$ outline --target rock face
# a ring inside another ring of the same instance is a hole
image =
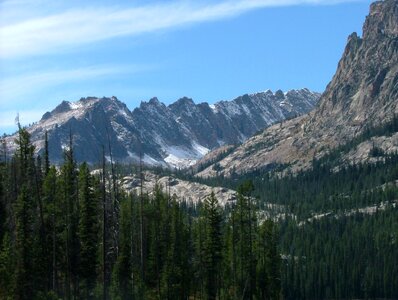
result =
[[[219,162],[222,172],[227,175],[233,172],[242,172],[260,168],[265,168],[283,164],[289,165],[293,170],[307,168],[314,157],[319,157],[325,154],[328,150],[346,142],[363,132],[365,128],[385,122],[398,112],[398,0],[387,0],[373,3],[370,7],[370,13],[367,17],[363,29],[363,38],[354,33],[349,36],[347,44],[335,75],[320,99],[318,107],[312,112],[305,116],[269,128],[238,147],[236,151]],[[211,166],[198,175],[204,176],[214,176],[215,172]]]
[[[202,184],[183,180],[173,177],[158,177],[154,174],[149,172],[144,172],[143,193],[151,195],[154,193],[156,184],[164,193],[169,194],[171,197],[176,196],[179,201],[183,200],[195,204],[204,201],[213,191],[221,206],[234,203],[236,199],[236,191],[221,187],[212,187]],[[124,190],[130,193],[140,194],[140,175],[125,176],[121,181],[121,184]]]
[[[79,161],[94,163],[100,162],[103,145],[107,158],[110,159],[109,145],[111,146],[113,159],[120,162],[138,161],[141,153],[144,163],[149,164],[176,167],[187,167],[202,157],[210,150],[226,144],[240,144],[256,132],[276,122],[306,113],[312,109],[318,101],[320,94],[311,92],[307,89],[289,91],[285,93],[279,90],[275,93],[268,91],[239,97],[231,101],[222,101],[212,105],[205,103],[195,104],[190,98],[182,98],[167,107],[156,98],[141,103],[139,107],[131,111],[115,97],[107,98],[97,98],[93,97],[83,98],[76,102],[63,102],[52,111],[45,114],[39,122],[28,128],[38,153],[42,153],[44,146],[44,133],[48,132],[50,160],[56,163],[63,161],[63,150],[69,143],[69,137],[72,132],[75,157]],[[8,149],[15,150],[14,142],[15,136],[7,137]]]

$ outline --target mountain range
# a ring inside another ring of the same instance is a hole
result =
[[[64,101],[53,110],[44,114],[41,120],[27,128],[38,154],[43,153],[45,132],[48,133],[50,160],[54,163],[63,162],[63,151],[68,145],[71,136],[75,158],[80,162],[97,163],[101,161],[103,146],[107,158],[123,163],[139,161],[141,155],[144,164],[183,168],[193,164],[211,150],[226,144],[241,144],[256,132],[275,123],[307,113],[316,105],[320,95],[307,89],[289,91],[285,93],[279,90],[274,93],[270,90],[253,94],[246,94],[231,101],[221,101],[211,105],[207,103],[195,104],[192,99],[184,97],[167,106],[154,97],[131,111],[127,106],[115,97],[106,98],[88,97],[75,102]],[[16,146],[15,141],[16,135],[6,137],[8,151],[14,151]]]
[[[231,101],[221,101],[211,105],[207,103],[195,104],[192,99],[184,97],[169,105],[162,104],[156,97],[131,110],[115,97],[107,98],[86,97],[74,102],[64,101],[53,110],[44,114],[41,120],[28,128],[37,153],[42,153],[44,148],[44,136],[47,131],[51,161],[57,163],[63,161],[63,149],[67,146],[72,135],[75,156],[78,161],[99,162],[104,148],[108,159],[112,156],[115,162],[138,162],[141,156],[145,164],[182,168],[194,165],[200,159],[199,165],[193,169],[199,176],[206,177],[221,175],[229,176],[233,173],[244,173],[260,169],[284,168],[293,172],[309,168],[314,159],[320,159],[338,147],[356,138],[369,129],[392,120],[398,112],[398,0],[386,0],[372,3],[364,24],[362,38],[356,32],[350,35],[334,76],[322,95],[305,89],[283,92],[279,90],[274,93],[270,91],[244,95]],[[371,158],[370,144],[385,153],[398,152],[398,134],[387,136],[377,136],[357,144],[347,153],[341,153],[340,162],[344,164],[366,161]],[[6,138],[7,146],[10,151],[15,150],[15,135]]]
[[[370,7],[370,12],[363,26],[363,36],[359,37],[355,32],[348,37],[347,44],[334,76],[322,95],[316,108],[308,114],[268,128],[248,140],[226,156],[221,156],[220,160],[213,160],[205,170],[200,170],[199,176],[209,177],[222,174],[228,176],[233,173],[244,173],[260,169],[272,169],[276,167],[295,172],[299,170],[308,169],[314,159],[320,159],[341,145],[349,142],[362,134],[367,130],[381,125],[393,119],[398,114],[398,0],[387,0],[374,2]],[[384,153],[390,153],[398,151],[398,137],[396,133],[390,136],[385,135],[373,137],[356,145],[347,153],[340,153],[340,164],[364,162],[372,158],[370,147],[376,147]]]

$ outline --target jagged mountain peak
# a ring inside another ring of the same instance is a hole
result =
[[[70,110],[71,109],[70,104],[70,102],[68,101],[63,100],[53,111],[51,111],[52,114],[56,114],[65,112]]]
[[[283,94],[284,98],[287,95],[311,95],[315,94],[319,95],[321,94],[310,90],[307,88],[301,88],[299,89],[293,89],[285,91],[279,89],[274,92],[270,89],[265,90],[265,91],[253,93],[251,94],[247,94],[245,95],[252,96],[258,96],[277,97],[282,97]]]
[[[302,114],[310,111],[320,96],[315,93],[310,93],[296,97],[286,97],[292,104],[287,107],[281,106],[279,101],[271,100],[272,91],[268,93],[244,96],[245,100],[241,102],[237,100],[217,102],[211,107],[206,103],[195,104],[191,98],[184,97],[167,106],[156,98],[152,98],[147,102],[141,102],[140,106],[130,111],[125,104],[114,97],[86,97],[74,102],[64,101],[53,110],[45,114],[39,122],[28,128],[38,152],[43,151],[44,141],[44,131],[48,132],[50,151],[50,157],[53,162],[60,162],[63,158],[62,152],[69,139],[69,132],[73,132],[75,152],[78,161],[98,162],[102,146],[110,143],[112,147],[112,154],[115,161],[125,162],[138,160],[141,152],[145,163],[150,164],[158,164],[166,166],[185,167],[192,164],[210,150],[226,144],[236,144],[244,141],[258,130],[297,114]]]
[[[286,122],[279,126],[273,126],[247,141],[232,154],[220,161],[220,165],[226,175],[233,171],[244,172],[255,169],[287,164],[293,170],[301,169],[309,167],[313,159],[321,157],[339,145],[347,142],[359,135],[368,128],[382,124],[398,113],[398,0],[385,0],[372,4],[363,28],[363,39],[354,33],[348,37],[347,44],[335,74],[322,95],[315,110],[308,115]],[[215,174],[210,167],[200,174],[207,177]],[[290,95],[305,93],[305,90],[291,91]]]
[[[389,0],[374,2],[370,7],[370,12],[365,21],[362,39],[355,32],[349,36],[346,48],[340,61],[335,75],[324,93],[320,102],[320,108],[314,117],[322,116],[339,115],[338,119],[344,120],[354,127],[361,126],[367,121],[377,122],[382,120],[386,113],[393,113],[393,111],[388,112],[387,107],[383,107],[383,103],[393,104],[397,96],[397,85],[398,39],[398,0]],[[312,123],[318,123],[314,118]]]
[[[94,104],[111,105],[123,106],[124,105],[116,96],[108,97],[104,97],[98,98],[100,97],[87,96],[89,97],[83,97],[81,98],[77,101],[68,101],[64,100],[50,113],[54,114],[63,113],[72,110],[77,110],[86,108],[89,106]]]
[[[275,93],[275,97],[279,100],[281,100],[285,99],[285,93],[281,90],[277,90]]]
[[[175,102],[169,105],[169,107],[173,108],[174,107],[190,107],[195,106],[195,104],[192,98],[186,97],[182,97]]]
[[[370,39],[381,38],[387,36],[398,36],[398,0],[386,0],[384,1],[376,1],[370,5],[370,12],[365,21],[363,28],[363,38],[367,40]]]
[[[159,105],[161,104],[157,97],[155,97],[151,98],[148,102],[148,104],[155,105]]]
[[[149,111],[159,111],[157,110],[163,111],[167,108],[166,107],[164,103],[160,102],[158,98],[157,97],[153,97],[148,101],[141,101],[140,106],[134,109],[134,111],[138,111],[142,110]]]

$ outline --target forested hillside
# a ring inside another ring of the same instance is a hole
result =
[[[341,158],[366,139],[395,134],[398,129],[396,119],[377,128],[369,128],[363,135],[339,148],[320,160],[314,160],[310,170],[281,177],[279,173],[261,170],[229,178],[202,179],[179,174],[186,179],[202,181],[210,185],[230,187],[237,190],[237,201],[222,208],[212,194],[202,204],[194,205],[165,193],[158,187],[150,194],[129,194],[119,186],[119,178],[129,172],[129,167],[119,168],[113,164],[104,164],[101,169],[91,173],[86,163],[78,166],[73,158],[73,141],[65,154],[65,162],[58,169],[49,164],[47,150],[43,157],[34,157],[28,134],[22,127],[19,132],[18,149],[14,157],[2,156],[0,178],[1,213],[0,294],[1,299],[222,299],[281,299],[398,298],[398,249],[396,245],[398,237],[398,153],[387,154],[379,149],[372,147],[372,161],[343,166]],[[132,170],[140,172],[140,166],[135,166]]]
[[[375,146],[369,149],[370,159],[366,162],[348,164],[343,158],[364,141],[394,136],[398,131],[398,119],[396,115],[391,121],[376,127],[366,129],[363,134],[334,150],[319,160],[313,160],[311,169],[294,174],[285,174],[282,178],[277,166],[272,174],[266,169],[256,171],[240,175],[234,174],[231,178],[221,177],[208,179],[190,178],[211,185],[235,188],[245,181],[252,180],[255,188],[253,194],[258,199],[260,211],[271,205],[277,208],[271,218],[278,221],[280,236],[279,250],[282,256],[282,293],[286,299],[334,299],[351,298],[366,299],[381,298],[394,299],[398,298],[398,153],[388,153]]]
[[[35,157],[29,134],[24,128],[20,128],[17,141],[17,151],[13,157],[1,156],[0,173],[0,299],[226,299],[278,299],[281,294],[281,257],[278,250],[278,235],[276,226],[271,220],[259,222],[257,206],[252,197],[253,186],[251,182],[246,182],[239,187],[236,204],[223,211],[213,193],[209,195],[200,206],[193,206],[162,192],[157,187],[151,196],[142,192],[138,195],[128,194],[119,187],[118,175],[113,164],[104,164],[99,172],[90,172],[87,163],[77,165],[74,158],[72,135],[68,147],[64,154],[65,162],[58,168],[50,165],[47,142],[43,157]]]

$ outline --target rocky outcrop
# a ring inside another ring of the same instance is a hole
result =
[[[368,127],[378,125],[391,119],[398,111],[398,0],[387,0],[373,3],[370,7],[370,13],[367,17],[363,29],[362,39],[355,33],[349,36],[347,44],[337,69],[336,73],[321,97],[319,105],[314,111],[303,117],[270,127],[263,132],[247,141],[233,153],[219,162],[223,173],[227,175],[233,172],[244,172],[259,168],[266,168],[275,165],[286,165],[293,170],[307,168],[313,159],[324,155],[328,150],[346,142],[360,134]],[[202,176],[214,176],[215,172],[211,166],[198,175]]]
[[[159,177],[150,172],[143,172],[143,193],[150,195],[154,193],[156,186],[164,193],[170,195],[170,197],[175,197],[180,201],[185,201],[194,204],[204,201],[213,192],[220,204],[223,206],[234,203],[236,199],[236,191],[221,187],[212,187],[202,184],[183,180],[170,176]],[[141,190],[140,185],[141,181],[139,175],[125,176],[121,181],[121,185],[125,191],[138,195],[140,194]]]

